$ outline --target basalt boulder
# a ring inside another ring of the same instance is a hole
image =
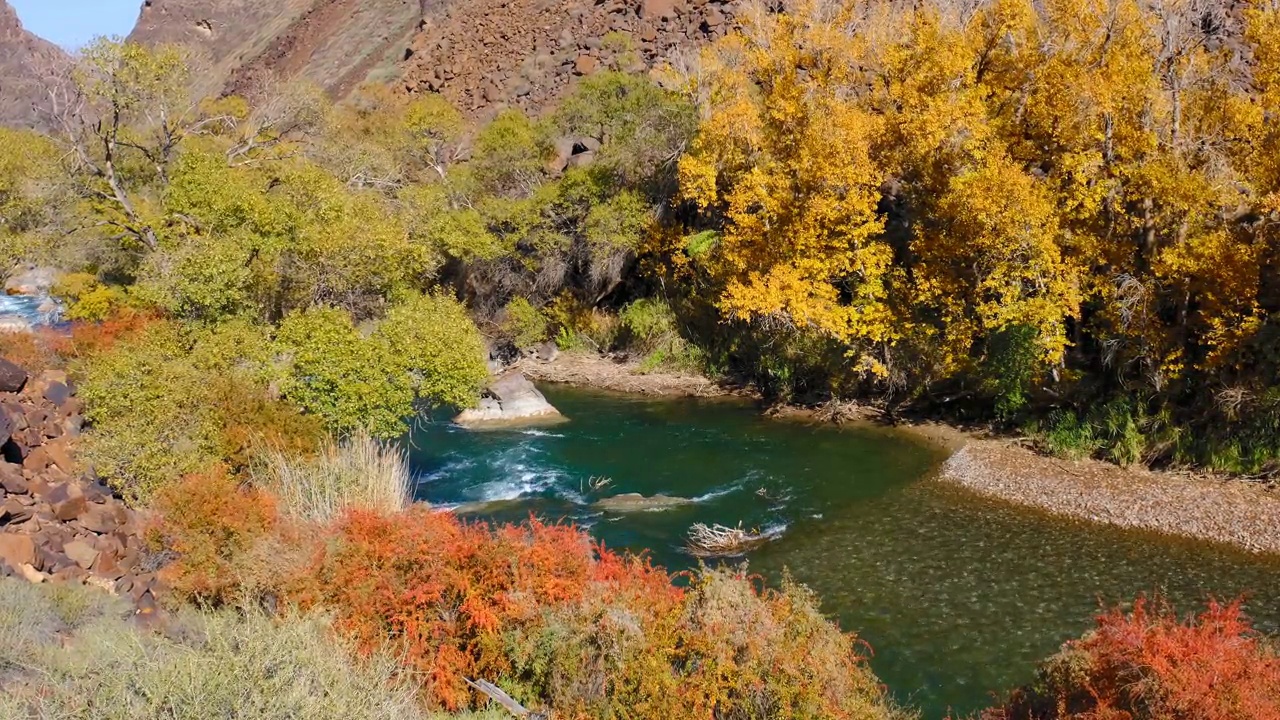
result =
[[[454,419],[457,424],[472,428],[500,427],[533,423],[556,422],[564,419],[557,409],[551,405],[531,381],[518,371],[508,371],[492,379],[482,395],[479,406],[465,410]]]

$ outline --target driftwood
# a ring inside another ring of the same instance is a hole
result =
[[[537,713],[529,711],[497,686],[485,680],[473,681],[467,677],[463,679],[473,688],[489,697],[517,718],[526,718],[530,720],[549,720],[549,715],[542,713]]]
[[[689,553],[697,557],[724,557],[740,555],[771,540],[775,534],[761,532],[757,529],[747,530],[742,527],[740,522],[737,527],[729,527],[718,524],[709,526],[698,522],[689,529],[686,547]]]

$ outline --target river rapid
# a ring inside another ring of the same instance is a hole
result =
[[[656,399],[550,386],[545,393],[570,421],[542,428],[473,432],[444,423],[424,423],[409,436],[418,498],[439,506],[454,506],[467,517],[519,522],[534,513],[548,520],[570,520],[586,527],[611,548],[645,552],[672,571],[697,565],[682,548],[686,531],[695,522],[741,525],[772,533],[776,539],[732,562],[748,562],[751,570],[776,580],[786,570],[819,594],[824,610],[873,646],[872,667],[900,701],[920,708],[929,720],[970,712],[990,704],[992,693],[1030,680],[1036,662],[1088,628],[1102,603],[1128,602],[1140,593],[1159,592],[1187,613],[1209,598],[1248,597],[1247,610],[1264,632],[1280,633],[1280,558],[1259,557],[1210,544],[1071,521],[981,498],[934,478],[944,452],[911,436],[876,427],[838,428],[829,425],[762,418],[752,404],[737,400]],[[688,497],[695,502],[657,512],[609,514],[594,506],[601,497],[630,492]]]

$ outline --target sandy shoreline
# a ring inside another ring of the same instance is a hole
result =
[[[986,438],[946,424],[928,422],[902,428],[949,451],[937,479],[991,498],[1071,518],[1228,544],[1255,553],[1280,554],[1280,492],[1238,480],[1127,468],[1092,460],[1073,462],[1041,455],[1006,439]],[[531,379],[658,396],[710,397],[751,394],[695,375],[658,372],[639,374],[634,367],[598,355],[566,354],[549,363],[521,363],[521,368]],[[792,407],[776,414],[785,417],[819,417],[813,411]]]

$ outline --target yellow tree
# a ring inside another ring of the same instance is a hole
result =
[[[697,89],[705,99],[699,135],[680,165],[682,195],[724,224],[715,269],[725,287],[718,305],[727,316],[750,320],[768,318],[791,326],[815,330],[866,349],[895,338],[887,300],[887,279],[894,256],[882,236],[883,224],[876,211],[882,174],[869,154],[881,127],[875,116],[861,107],[852,93],[860,79],[851,62],[850,9],[804,2],[788,14],[750,16],[742,34],[727,38],[704,53],[704,72]]]

